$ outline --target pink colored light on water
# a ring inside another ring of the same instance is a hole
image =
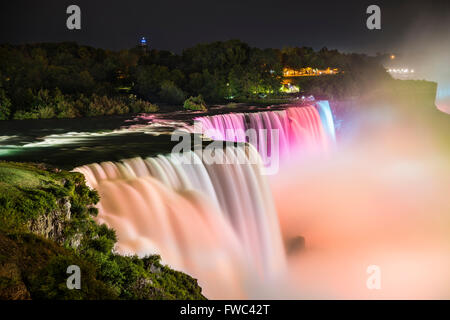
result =
[[[268,283],[285,273],[285,255],[277,217],[267,181],[259,173],[262,168],[256,164],[239,164],[230,160],[230,164],[183,164],[178,156],[160,156],[146,159],[137,158],[115,163],[107,162],[82,166],[74,170],[84,174],[89,185],[99,191],[101,199],[99,206],[98,222],[106,224],[116,230],[119,242],[117,249],[122,254],[160,254],[164,262],[176,269],[184,271],[198,279],[206,295],[211,298],[248,298],[253,295],[248,287],[262,282]],[[238,157],[244,151],[234,147],[227,157]],[[255,148],[250,148],[249,153],[256,153]]]
[[[204,117],[198,120],[211,129],[219,128],[217,138],[243,142],[244,136],[235,131],[250,128],[280,130],[279,151],[288,159],[277,174],[268,178],[258,174],[258,165],[200,164],[182,164],[179,159],[165,156],[143,159],[139,158],[84,166],[76,169],[84,174],[90,185],[98,189],[101,195],[99,222],[105,222],[118,232],[120,252],[144,254],[160,253],[166,263],[197,278],[209,298],[420,298],[448,298],[450,277],[450,227],[448,188],[450,184],[449,151],[442,148],[442,141],[449,142],[448,127],[422,123],[425,118],[413,116],[401,110],[379,107],[365,110],[365,116],[357,117],[356,133],[329,157],[314,156],[330,150],[333,142],[316,107],[291,107],[284,111]],[[368,275],[366,271],[371,264],[381,267],[381,290],[369,290],[366,285]],[[292,239],[299,236],[305,237],[306,246],[285,254]],[[241,147],[235,147],[232,157],[244,152]],[[264,146],[264,138],[258,137],[256,147]],[[237,134],[226,136],[226,129],[234,130]]]
[[[292,106],[285,110],[265,112],[245,113],[234,113],[200,117],[193,119],[197,121],[194,132],[203,133],[211,139],[238,142],[252,142],[246,133],[248,129],[256,131],[256,140],[254,143],[265,163],[269,162],[274,153],[280,156],[281,161],[287,160],[291,157],[300,154],[310,154],[326,152],[334,142],[330,138],[325,131],[318,110],[313,106],[304,106],[300,107]]]

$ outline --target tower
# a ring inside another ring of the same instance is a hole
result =
[[[147,52],[148,47],[147,40],[145,37],[141,37],[140,41],[139,42],[139,46],[144,53]]]

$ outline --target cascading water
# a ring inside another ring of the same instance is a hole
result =
[[[246,156],[243,148],[227,148],[223,154],[226,164],[205,164],[196,153],[170,155],[144,159],[138,158],[124,160],[119,163],[106,162],[79,167],[74,170],[84,174],[89,185],[98,190],[101,198],[98,220],[104,222],[117,231],[119,243],[117,250],[122,253],[137,253],[142,255],[156,253],[161,254],[165,262],[198,278],[208,296],[217,298],[248,297],[248,290],[242,287],[251,277],[258,281],[267,281],[284,271],[285,263],[284,249],[272,198],[266,181],[260,173],[261,164],[238,164],[238,157],[257,157],[255,148],[248,146]],[[194,157],[195,163],[187,162]]]
[[[284,275],[286,264],[285,250],[271,191],[267,181],[261,173],[267,163],[260,159],[269,160],[276,153],[286,157],[299,153],[303,155],[313,151],[326,151],[334,141],[334,129],[331,112],[327,103],[319,103],[317,107],[292,107],[285,110],[244,114],[230,114],[196,118],[203,126],[202,132],[214,139],[238,142],[253,142],[231,147],[215,149],[215,156],[220,155],[222,162],[205,161],[201,150],[143,159],[139,158],[127,159],[120,162],[105,162],[87,165],[74,169],[85,175],[88,185],[98,190],[100,197],[98,222],[106,224],[116,230],[118,238],[117,251],[124,254],[160,254],[165,263],[198,278],[206,296],[213,298],[250,298],[255,296],[255,287],[275,282]],[[256,140],[248,140],[246,129],[257,130]]]
[[[318,101],[316,105],[317,106],[322,124],[328,136],[331,141],[336,142],[335,129],[333,115],[328,101]]]
[[[245,113],[233,113],[195,118],[194,132],[201,133],[214,140],[221,140],[237,142],[248,142],[254,144],[267,166],[276,152],[283,160],[298,154],[307,154],[327,151],[335,141],[335,132],[333,118],[328,101],[319,101],[316,106],[291,107],[284,110],[267,112]],[[255,139],[252,140],[252,133],[248,131],[253,131]]]

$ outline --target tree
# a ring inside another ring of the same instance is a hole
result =
[[[141,96],[147,99],[153,98],[159,94],[161,88],[161,84],[166,80],[170,80],[170,73],[168,68],[164,66],[154,65],[149,66],[140,66],[137,71],[135,90]]]
[[[11,102],[7,96],[4,90],[0,88],[0,120],[8,120],[11,112],[10,108],[11,106]]]
[[[161,89],[159,93],[160,99],[165,102],[167,102],[173,104],[182,104],[185,99],[185,94],[181,89],[176,86],[174,82],[169,80],[165,80],[161,85]]]

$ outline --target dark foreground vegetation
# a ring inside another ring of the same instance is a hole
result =
[[[312,48],[261,49],[253,48],[238,40],[201,44],[185,50],[180,54],[162,50],[145,50],[138,48],[116,52],[68,43],[47,43],[12,46],[0,45],[0,119],[53,118],[67,118],[157,111],[159,107],[149,102],[166,103],[183,107],[185,100],[191,97],[211,103],[231,102],[276,101],[284,95],[280,92],[284,67],[296,69],[307,67],[322,69],[329,68],[339,68],[340,74],[315,77],[301,77],[293,80],[303,92],[310,93],[326,98],[343,98],[357,96],[366,91],[377,81],[390,80],[389,76],[380,63],[386,56],[371,57],[360,54],[345,54],[325,48],[315,52]]]
[[[173,270],[161,263],[158,254],[141,259],[135,256],[122,256],[114,253],[113,248],[117,239],[114,231],[103,225],[97,225],[92,218],[98,213],[93,206],[99,199],[98,194],[86,186],[82,174],[45,168],[41,166],[8,162],[0,162],[0,299],[204,299],[196,280],[185,274]],[[66,268],[71,265],[78,265],[81,270],[81,290],[69,290],[65,284],[69,275]]]

